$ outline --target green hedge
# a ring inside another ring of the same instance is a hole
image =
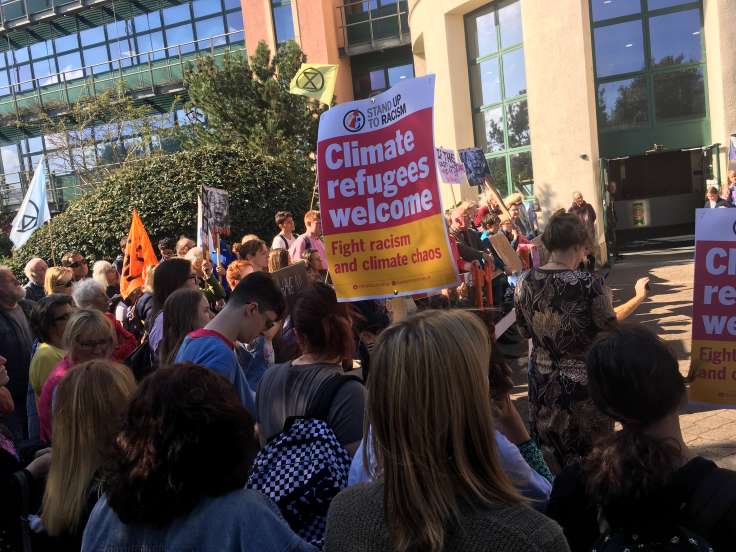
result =
[[[233,238],[238,239],[246,233],[254,233],[268,241],[277,231],[273,219],[276,210],[287,209],[293,211],[298,224],[309,205],[314,177],[307,160],[286,156],[282,159],[270,158],[241,147],[207,147],[169,155],[154,156],[130,164],[114,173],[96,188],[76,200],[63,212],[34,234],[24,246],[14,252],[12,257],[0,259],[0,263],[7,264],[20,276],[24,265],[31,257],[38,256],[51,262],[53,249],[57,264],[62,253],[71,250],[78,250],[91,262],[100,259],[113,260],[119,251],[119,239],[128,233],[132,208],[137,208],[154,244],[163,237],[194,236],[196,231],[196,198],[199,185],[208,185],[230,191]]]

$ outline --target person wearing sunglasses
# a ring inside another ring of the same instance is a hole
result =
[[[286,309],[286,302],[278,286],[269,274],[262,272],[255,272],[242,279],[233,291],[231,297],[222,311],[202,329],[190,333],[184,340],[175,359],[177,363],[189,362],[207,367],[223,376],[233,384],[244,406],[253,414],[255,410],[255,386],[250,385],[245,373],[238,362],[236,351],[236,342],[249,343],[272,328],[283,316]]]
[[[72,297],[64,294],[53,294],[43,298],[33,306],[30,319],[31,328],[40,341],[31,361],[29,373],[30,383],[33,389],[37,405],[40,398],[42,387],[51,372],[63,359],[66,353],[63,344],[63,336],[69,318],[74,310]]]
[[[38,406],[40,425],[40,432],[41,440],[46,443],[51,443],[52,402],[56,386],[71,368],[84,362],[97,359],[111,359],[117,343],[113,324],[101,311],[90,309],[80,309],[70,315],[63,336],[63,347],[67,353],[65,357],[50,374],[42,387]]]
[[[79,281],[88,277],[89,271],[87,263],[80,253],[75,251],[65,253],[62,257],[61,262],[62,266],[72,269],[73,273],[73,281]]]
[[[44,289],[48,295],[58,293],[60,294],[71,295],[73,283],[73,272],[71,268],[65,267],[51,267],[46,272],[44,284]]]

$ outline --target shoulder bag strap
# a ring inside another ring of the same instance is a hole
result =
[[[329,412],[334,398],[343,385],[350,381],[361,381],[355,376],[341,374],[337,374],[326,380],[320,387],[317,394],[311,402],[305,417],[322,420],[327,422],[329,417]]]

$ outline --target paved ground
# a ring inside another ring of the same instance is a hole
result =
[[[693,245],[692,236],[686,236],[679,239],[643,244],[634,252],[624,253],[624,259],[615,265],[607,279],[608,284],[614,291],[615,303],[621,303],[632,296],[634,283],[638,277],[649,274],[651,285],[650,297],[630,319],[648,326],[669,342],[678,358],[682,374],[688,374],[690,359],[693,267]],[[709,410],[686,408],[681,418],[685,439],[695,452],[714,460],[723,467],[736,469],[736,410]],[[513,397],[523,416],[526,416],[526,359],[519,359],[515,374],[516,386]]]

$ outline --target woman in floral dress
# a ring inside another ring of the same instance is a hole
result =
[[[549,263],[524,274],[518,283],[515,293],[517,323],[522,334],[532,339],[529,369],[529,396],[531,432],[554,472],[578,460],[589,452],[595,439],[613,430],[613,422],[597,410],[588,394],[585,355],[598,333],[609,328],[619,320],[630,314],[645,297],[646,277],[637,282],[637,296],[614,312],[611,294],[599,275],[577,270],[592,247],[586,229],[575,215],[559,212],[551,218],[543,235],[543,241],[550,254]]]

